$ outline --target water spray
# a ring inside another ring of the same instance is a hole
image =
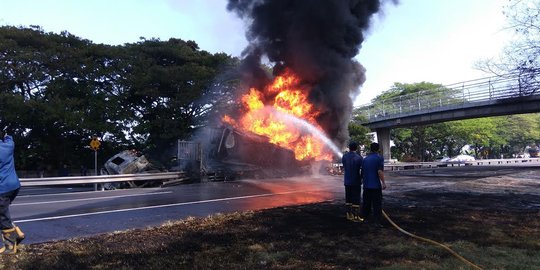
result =
[[[333,151],[335,155],[341,158],[343,155],[338,146],[333,143],[326,135],[323,131],[314,126],[310,123],[304,120],[293,115],[287,113],[281,112],[271,107],[265,107],[273,112],[272,113],[282,120],[288,123],[295,124],[300,126],[302,130],[306,131],[315,136],[326,145],[329,149]]]

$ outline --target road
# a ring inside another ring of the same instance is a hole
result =
[[[109,191],[92,191],[93,187],[53,188],[23,188],[11,207],[11,214],[14,221],[26,234],[25,244],[46,242],[147,227],[160,225],[168,221],[178,220],[190,217],[205,217],[213,214],[252,210],[319,202],[343,197],[342,177],[325,176],[323,177],[304,177],[281,179],[247,180],[228,182],[218,182],[200,183],[161,188],[130,189]]]
[[[226,213],[311,203],[344,198],[342,176],[324,176],[322,177],[304,177],[281,179],[267,179],[201,183],[182,185],[164,188],[148,188],[107,191],[93,191],[93,185],[86,187],[73,187],[23,188],[11,208],[12,219],[27,233],[26,244],[53,241],[160,225],[168,221],[180,220],[189,217],[204,217],[218,213]],[[421,189],[432,190],[432,189],[451,190],[462,187],[489,192],[512,192],[518,194],[538,194],[540,182],[540,164],[514,164],[510,166],[470,166],[393,171],[387,172],[387,182],[390,186],[385,192],[385,200],[403,200],[403,195],[410,191]],[[519,207],[537,207],[538,204],[533,202]],[[415,202],[404,201],[407,206]]]

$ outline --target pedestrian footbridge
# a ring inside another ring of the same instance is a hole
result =
[[[390,129],[395,128],[423,125],[458,120],[495,116],[540,112],[540,69],[528,72],[515,73],[462,82],[433,89],[421,91],[414,93],[377,101],[359,108],[366,120],[361,124],[377,132],[378,140],[382,147],[385,160],[390,160]]]

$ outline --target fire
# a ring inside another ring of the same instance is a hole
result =
[[[269,142],[293,151],[297,160],[329,160],[332,156],[321,141],[312,135],[304,132],[295,124],[280,119],[279,113],[292,115],[307,122],[321,130],[323,129],[317,124],[316,119],[319,113],[313,105],[308,100],[306,93],[310,90],[301,87],[299,78],[288,69],[284,74],[276,77],[272,83],[267,86],[261,91],[255,88],[250,88],[249,92],[241,97],[241,99],[245,112],[237,122],[226,114],[222,120],[240,129],[254,133],[268,138]]]

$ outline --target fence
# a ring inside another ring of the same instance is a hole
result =
[[[491,159],[477,160],[462,162],[412,162],[408,163],[404,162],[392,163],[388,163],[384,165],[386,170],[392,171],[399,170],[419,169],[426,168],[448,167],[473,166],[521,166],[525,165],[536,166],[540,166],[540,158],[519,158],[515,159]]]

